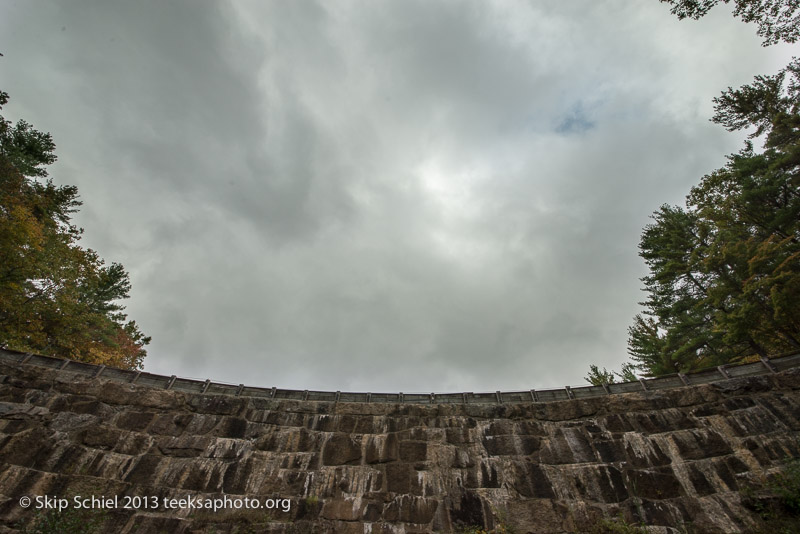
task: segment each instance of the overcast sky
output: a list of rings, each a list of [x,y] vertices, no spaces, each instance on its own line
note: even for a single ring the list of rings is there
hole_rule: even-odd
[[[582,384],[590,363],[617,368],[626,358],[627,328],[638,311],[645,265],[637,255],[639,236],[651,213],[664,203],[682,204],[691,186],[741,148],[743,138],[709,122],[714,95],[785,66],[797,46],[761,47],[754,26],[738,22],[724,6],[700,21],[679,21],[657,0],[411,1],[68,1],[0,0],[0,87],[11,95],[4,113],[53,134],[59,159],[49,172],[57,183],[78,185],[84,205],[76,220],[85,230],[83,243],[130,271],[133,287],[126,311],[152,339],[145,364],[146,371],[253,385],[332,390],[428,392],[512,390]]]

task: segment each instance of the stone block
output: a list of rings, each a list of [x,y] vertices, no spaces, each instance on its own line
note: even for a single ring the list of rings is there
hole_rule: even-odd
[[[426,525],[432,521],[438,506],[438,500],[406,495],[401,495],[392,500],[386,507],[384,513],[384,520],[392,522],[402,522]]]
[[[155,413],[151,412],[129,411],[124,411],[117,416],[115,420],[115,425],[121,429],[141,432],[145,430],[155,417]]]
[[[398,441],[395,433],[379,436],[368,436],[365,457],[365,462],[369,464],[384,463],[394,461],[399,459],[400,455]]]
[[[606,463],[616,463],[628,460],[625,445],[623,440],[609,439],[594,439],[592,444],[600,461]]]
[[[158,414],[153,420],[148,431],[152,434],[175,436],[182,434],[193,417],[189,414],[181,414],[177,415],[169,414]]]
[[[197,457],[202,455],[212,442],[212,438],[199,436],[183,436],[179,437],[171,437],[159,439],[157,445],[159,451],[165,456],[184,457]]]
[[[4,463],[17,465],[32,466],[36,461],[47,457],[52,449],[52,443],[51,434],[41,427],[36,427],[11,436],[5,443],[0,450],[0,457]]]
[[[717,491],[712,482],[708,478],[697,463],[694,463],[687,466],[690,481],[696,493],[701,496],[711,495]]]
[[[500,421],[494,421],[489,424],[486,428],[484,432],[484,436],[492,436],[507,435],[514,434],[516,429],[514,423],[505,419]]]
[[[480,462],[480,473],[481,473],[479,486],[483,488],[499,488],[500,486],[498,479],[498,472],[494,465],[488,464],[484,462]]]
[[[410,462],[421,462],[426,461],[428,445],[426,442],[418,441],[401,441],[399,444],[399,457],[401,461]]]
[[[364,527],[361,523],[353,522],[338,521],[334,521],[332,524],[332,532],[336,534],[364,534]]]
[[[634,427],[628,419],[628,418],[623,415],[617,414],[612,414],[601,419],[601,424],[608,432],[617,433],[621,433],[634,431]]]
[[[626,500],[630,497],[621,471],[616,466],[588,466],[583,470],[589,472],[590,488],[584,489],[584,494],[592,499],[585,499],[603,503],[619,503]]]
[[[390,463],[385,465],[385,472],[387,491],[394,493],[409,493],[411,488],[411,483],[412,469],[410,465],[405,463]]]
[[[719,433],[710,429],[703,429],[694,431],[684,431],[672,434],[672,437],[676,444],[680,452],[681,457],[685,459],[699,459],[717,456],[724,456],[733,452],[730,446]]]
[[[202,414],[225,415],[232,415],[237,414],[245,408],[247,402],[243,399],[229,396],[219,395],[191,395],[187,401],[187,405],[195,412]]]
[[[575,456],[573,455],[573,451],[563,433],[559,430],[555,435],[543,440],[539,458],[541,463],[546,464],[571,464],[576,462]]]
[[[459,445],[471,442],[472,438],[469,430],[464,428],[447,428],[445,431],[445,438],[446,442],[455,445]]]
[[[545,472],[538,464],[529,463],[516,466],[511,486],[521,495],[526,498],[542,498],[551,499],[555,497],[552,484]]]
[[[517,532],[546,533],[569,532],[565,527],[565,522],[569,515],[563,507],[556,505],[551,499],[528,499],[524,500],[511,500],[507,506],[507,518],[510,525]]]
[[[108,450],[114,449],[121,437],[122,432],[116,428],[106,425],[97,425],[81,430],[81,441],[85,446],[97,449]]]
[[[106,420],[110,419],[117,411],[109,405],[92,398],[86,400],[73,402],[71,403],[70,410],[75,413],[79,413],[96,415]]]
[[[672,463],[672,458],[664,453],[658,442],[652,439],[634,439],[626,441],[625,450],[625,456],[629,465],[636,468],[645,468],[669,465]]]
[[[332,520],[353,521],[357,520],[361,518],[363,505],[351,499],[330,499],[325,501],[321,512],[321,516],[326,519]]]
[[[159,471],[159,467],[163,457],[147,454],[140,457],[125,479],[128,483],[143,485],[153,485],[157,483],[157,475]]]
[[[494,456],[515,455],[519,454],[517,449],[516,438],[514,435],[488,435],[483,438],[482,443],[483,446],[489,456]]]
[[[213,435],[224,438],[244,438],[247,433],[248,423],[245,419],[237,417],[224,417],[222,419],[214,430]]]
[[[328,440],[326,441],[322,450],[322,460],[324,465],[346,465],[359,464],[362,458],[361,447],[362,436],[352,436],[342,433],[337,433],[330,436]]]
[[[625,474],[629,482],[627,485],[632,496],[645,499],[656,500],[670,499],[682,496],[685,492],[678,479],[670,468],[660,468],[658,469],[649,469],[627,470]]]
[[[77,383],[75,384],[80,393],[88,391],[94,393],[97,399],[108,404],[150,408],[157,408],[163,410],[179,410],[183,406],[185,398],[184,394],[173,391],[169,391],[141,386],[122,384],[117,382],[102,380],[96,383],[88,382],[82,387]]]
[[[352,433],[361,434],[375,434],[381,432],[376,429],[375,418],[370,416],[363,416],[357,418],[355,427]]]

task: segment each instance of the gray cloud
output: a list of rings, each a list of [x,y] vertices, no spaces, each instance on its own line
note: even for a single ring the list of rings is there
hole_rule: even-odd
[[[691,185],[740,147],[741,138],[708,123],[713,95],[784,64],[792,48],[761,49],[753,30],[720,11],[696,23],[678,22],[657,2],[377,2],[341,2],[136,2],[4,3],[0,8],[3,59],[0,72],[12,99],[7,111],[53,133],[60,160],[50,173],[60,182],[78,184],[85,203],[78,222],[86,228],[85,242],[111,261],[121,261],[132,274],[133,289],[127,310],[154,339],[145,368],[151,371],[280,387],[402,391],[523,389],[581,383],[589,362],[616,367],[625,359],[626,329],[637,309],[644,266],[637,256],[638,237],[650,213],[663,203],[680,203]]]

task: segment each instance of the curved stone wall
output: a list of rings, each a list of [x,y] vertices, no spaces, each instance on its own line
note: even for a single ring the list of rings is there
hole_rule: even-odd
[[[756,519],[742,504],[740,490],[777,470],[787,459],[800,457],[800,372],[791,358],[771,361],[777,367],[763,375],[735,377],[705,384],[642,391],[547,402],[507,401],[407,403],[297,400],[251,395],[237,386],[238,396],[182,391],[160,384],[156,387],[123,381],[106,371],[89,373],[32,365],[36,360],[12,354],[0,360],[0,531],[13,531],[36,518],[36,503],[65,503],[62,518],[91,496],[96,498],[103,532],[287,532],[400,533],[460,531],[469,526],[495,527],[502,521],[520,533],[589,532],[602,518],[622,515],[630,521],[691,532],[744,532]],[[234,508],[246,499],[257,500],[261,509]],[[215,510],[195,506],[216,501],[226,507]],[[25,495],[35,500],[27,509],[19,505]]]

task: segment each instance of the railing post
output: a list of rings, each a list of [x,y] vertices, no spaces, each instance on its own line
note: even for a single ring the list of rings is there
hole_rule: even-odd
[[[565,388],[567,395],[568,399],[572,399],[571,400],[575,398],[573,393],[571,390],[570,386],[565,386]]]
[[[764,356],[761,356],[760,360],[767,369],[772,373],[777,373],[778,371],[770,361],[768,357]]]
[[[603,388],[604,392],[608,395],[612,394],[611,393],[607,383],[604,382],[600,384]]]
[[[685,386],[689,386],[690,384],[690,382],[688,378],[685,374],[678,372],[680,373],[677,373],[681,381],[684,385]]]
[[[245,384],[239,384],[237,391],[235,395],[235,396],[239,397],[242,391],[243,391],[244,385]]]
[[[137,371],[135,375],[131,381],[132,384],[135,384],[138,380],[139,379],[142,372],[143,371]]]
[[[210,379],[206,379],[202,388],[201,393],[205,393],[208,389],[210,385],[211,381]]]
[[[64,361],[59,368],[59,370],[63,370],[69,365],[70,361],[69,359],[65,360]]]
[[[496,399],[498,404],[502,404],[503,402],[501,397],[501,393],[498,389],[498,391],[496,391]]]
[[[98,378],[103,373],[106,368],[106,365],[100,365],[97,370],[93,376],[93,378]]]
[[[725,368],[725,365],[719,365],[721,366],[717,366],[717,369],[720,373],[725,379],[729,379],[730,377],[728,373]]]
[[[165,389],[170,390],[172,387],[176,379],[176,375],[171,375],[170,379]]]
[[[643,391],[648,391],[647,388],[646,384],[643,378],[638,378],[638,380],[640,383],[642,387]]]

